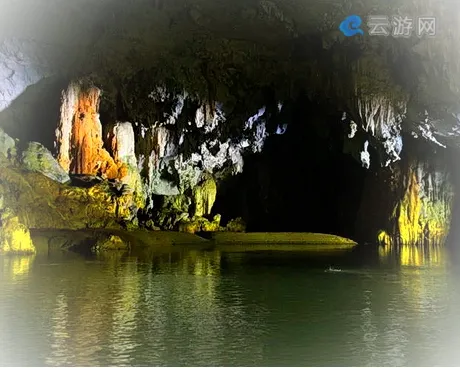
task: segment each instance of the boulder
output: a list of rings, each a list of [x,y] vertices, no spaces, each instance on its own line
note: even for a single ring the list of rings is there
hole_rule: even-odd
[[[120,250],[128,250],[129,248],[129,243],[126,242],[119,237],[119,236],[110,234],[112,235],[107,235],[100,238],[93,247],[94,252],[95,251]]]
[[[21,161],[23,165],[27,170],[40,173],[57,182],[62,183],[66,183],[70,181],[70,177],[53,156],[50,151],[41,144],[36,142],[30,142],[26,150],[22,152]]]
[[[185,218],[180,221],[178,225],[178,230],[182,232],[194,233],[201,232],[216,232],[225,230],[220,226],[221,215],[215,215],[212,221],[210,221],[203,217],[194,217],[190,219]]]
[[[15,140],[8,135],[0,128],[0,156],[2,156],[7,159],[15,158],[16,154],[16,144]]]
[[[246,224],[244,220],[240,217],[229,221],[226,227],[226,230],[230,232],[245,232],[246,230]]]

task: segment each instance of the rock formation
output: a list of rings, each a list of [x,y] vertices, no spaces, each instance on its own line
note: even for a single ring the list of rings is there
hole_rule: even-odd
[[[109,153],[103,146],[102,126],[99,117],[100,90],[93,86],[86,87],[78,83],[71,83],[68,89],[64,94],[61,115],[61,121],[57,133],[58,160],[63,168],[73,174],[99,175],[108,179],[120,178],[124,173],[122,165],[117,165]]]
[[[36,12],[46,17],[51,6],[59,9],[62,19],[48,19],[51,32],[41,25],[40,16],[17,24],[27,24],[24,31],[8,20],[8,12],[0,14],[0,26],[8,32],[0,42],[0,110],[0,123],[13,138],[0,134],[0,154],[30,170],[23,176],[12,163],[1,173],[14,199],[19,188],[31,202],[39,202],[35,190],[51,201],[42,201],[47,209],[77,196],[75,205],[66,206],[76,212],[84,202],[95,220],[66,212],[56,217],[56,209],[42,219],[28,219],[20,201],[15,205],[19,219],[27,226],[63,225],[62,218],[76,226],[93,226],[101,219],[121,218],[135,222],[138,209],[143,209],[146,221],[170,229],[187,220],[222,213],[224,221],[242,216],[250,229],[265,229],[334,232],[352,238],[360,225],[363,239],[391,238],[401,242],[421,242],[427,237],[441,241],[447,232],[453,193],[451,180],[443,170],[427,167],[429,160],[418,161],[404,156],[415,140],[459,155],[460,119],[460,74],[458,5],[452,2],[396,0],[391,7],[408,14],[431,14],[448,27],[441,27],[436,37],[376,37],[344,38],[337,26],[352,8],[361,14],[388,14],[388,4],[379,0],[348,1],[320,6],[315,2],[274,0],[254,2],[241,8],[233,2],[221,2],[217,18],[213,1],[196,7],[182,0],[165,4],[161,11],[146,0],[128,4],[113,0],[91,5],[95,14],[112,14],[98,19],[87,14],[74,18],[75,3],[50,0]],[[54,167],[51,154],[36,142],[16,156],[16,138],[30,127],[17,124],[28,105],[20,100],[13,110],[11,106],[21,95],[30,96],[30,87],[50,75],[64,79],[68,86],[63,92],[59,124],[56,131],[56,153],[63,172]],[[100,177],[107,180],[88,189],[58,185],[76,176]],[[71,32],[54,32],[63,23],[82,32],[77,37]],[[35,119],[33,125],[52,124]],[[30,190],[31,181],[37,181],[37,189]],[[374,214],[378,205],[382,214]]]
[[[395,228],[390,232],[393,236],[384,231],[378,234],[380,242],[388,244],[396,243],[401,244],[443,244],[449,234],[454,196],[454,190],[451,178],[447,172],[434,168],[429,165],[419,162],[412,162],[405,172],[401,174],[402,184],[402,196],[396,206],[390,219],[394,224]]]
[[[41,144],[37,142],[29,142],[27,149],[22,152],[21,159],[22,164],[27,170],[40,173],[59,183],[66,183],[70,181],[70,177],[54,158],[49,150],[48,150]]]
[[[210,214],[216,198],[217,190],[216,184],[214,180],[211,175],[206,175],[202,182],[193,188],[193,199],[194,211],[193,216],[198,217],[202,217]]]
[[[121,228],[120,222],[132,219],[132,205],[135,199],[133,193],[117,195],[108,182],[101,182],[86,188],[72,186],[60,183],[65,176],[63,170],[47,151],[40,145],[33,142],[29,144],[25,151],[21,152],[15,141],[7,136],[4,132],[0,132],[0,206],[1,228],[0,250],[7,252],[32,252],[34,248],[30,238],[29,229],[76,229],[99,228]]]

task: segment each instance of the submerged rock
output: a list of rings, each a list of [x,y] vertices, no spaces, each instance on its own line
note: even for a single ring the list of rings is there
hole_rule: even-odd
[[[35,142],[30,142],[26,150],[22,152],[21,161],[24,167],[28,170],[35,172],[41,173],[51,179],[60,183],[66,183],[70,181],[70,177],[54,158],[49,150],[45,148],[42,144]]]

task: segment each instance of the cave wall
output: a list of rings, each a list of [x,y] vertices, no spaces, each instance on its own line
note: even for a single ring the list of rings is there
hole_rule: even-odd
[[[428,182],[448,183],[451,179],[426,159],[419,161],[406,155],[405,133],[412,133],[422,140],[441,147],[458,146],[460,127],[458,41],[459,37],[457,5],[430,1],[346,1],[340,4],[273,1],[236,2],[176,1],[167,3],[146,1],[66,2],[51,0],[41,7],[35,1],[30,22],[25,22],[18,5],[1,14],[0,56],[6,61],[0,64],[0,124],[8,134],[23,141],[39,141],[52,151],[56,141],[60,163],[74,174],[104,174],[97,167],[102,162],[117,169],[107,177],[121,179],[128,177],[140,181],[147,211],[156,210],[158,202],[176,203],[181,212],[200,201],[197,189],[209,173],[217,183],[216,203],[212,207],[214,187],[206,195],[206,215],[221,213],[225,220],[243,215],[252,230],[322,231],[374,242],[376,232],[418,241],[429,220],[419,214],[434,209],[427,203],[448,207],[451,189],[445,186],[447,198],[424,192]],[[336,27],[348,13],[393,12],[395,8],[411,13],[435,15],[444,24],[436,38],[344,38]],[[135,160],[129,159],[136,172],[126,176],[115,162],[117,145],[108,137],[122,121],[133,128]],[[90,97],[71,96],[72,82],[86,77],[101,94],[101,110]],[[444,210],[440,222],[445,223],[450,211]],[[23,22],[12,22],[10,12]],[[155,203],[153,197],[166,197]]]
[[[457,152],[427,145],[416,139],[407,137],[408,146],[403,155],[403,160],[394,167],[392,178],[392,187],[397,189],[397,202],[389,218],[390,228],[394,239],[390,239],[381,231],[380,238],[384,243],[421,244],[433,243],[440,244],[446,243],[452,223],[456,222],[456,218],[452,216],[455,203],[455,194],[459,191],[455,176],[456,166],[454,162]]]
[[[267,139],[264,150],[259,154],[246,157],[244,173],[220,183],[215,211],[223,214],[223,221],[239,216],[246,219],[250,231],[313,231],[337,234],[355,239],[362,243],[409,244],[444,243],[449,233],[455,196],[455,181],[452,173],[456,170],[452,160],[458,153],[410,136],[404,136],[405,145],[400,160],[387,167],[378,157],[383,153],[370,149],[369,155],[372,159],[369,164],[359,154],[368,138],[357,133],[352,140],[348,124],[340,123],[340,117],[327,105],[310,102],[305,97],[296,102],[290,123],[284,134],[271,136]]]

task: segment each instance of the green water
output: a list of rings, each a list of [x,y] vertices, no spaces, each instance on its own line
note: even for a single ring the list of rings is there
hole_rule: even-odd
[[[429,250],[406,248],[399,252],[363,253],[358,251],[328,256],[296,252],[260,252],[234,253],[170,248],[159,254],[136,256],[116,253],[93,258],[67,254],[29,257],[0,257],[0,365],[95,366],[99,365],[252,366],[310,366],[456,365],[460,364],[460,318],[459,275],[446,252],[439,248]],[[331,265],[342,272],[325,272]]]

